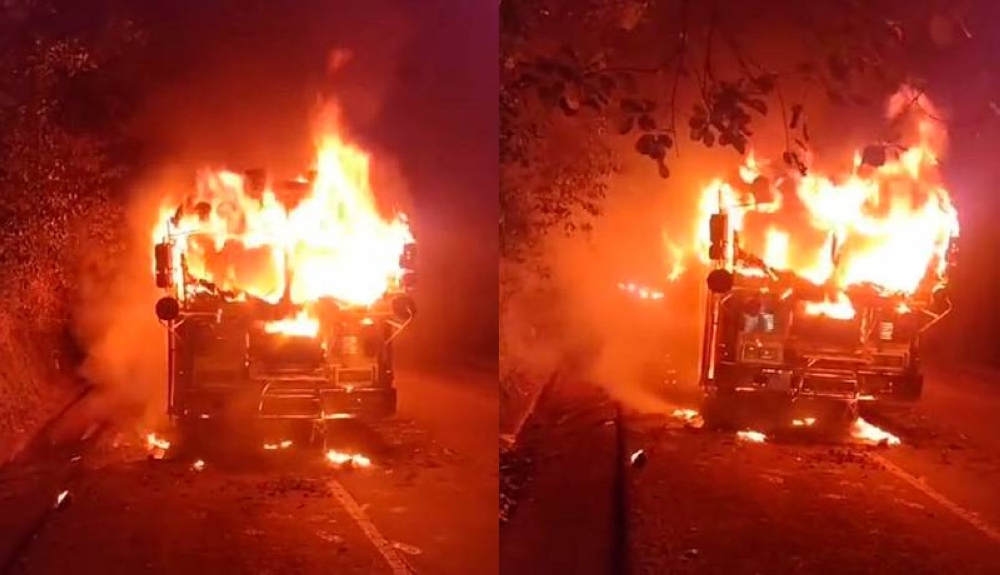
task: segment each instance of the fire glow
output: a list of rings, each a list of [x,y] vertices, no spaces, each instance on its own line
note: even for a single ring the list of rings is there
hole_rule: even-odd
[[[871,424],[862,418],[858,418],[854,423],[851,434],[854,438],[870,444],[892,446],[899,445],[901,442],[898,437]]]
[[[759,257],[765,268],[737,264],[735,271],[747,276],[767,274],[766,269],[792,272],[811,283],[830,287],[827,298],[807,304],[806,313],[840,319],[853,319],[855,311],[845,293],[849,286],[870,285],[885,294],[910,295],[943,282],[949,247],[959,232],[957,211],[941,178],[938,162],[947,138],[942,124],[930,116],[938,114],[926,96],[904,87],[888,101],[887,117],[909,128],[898,149],[884,145],[885,161],[878,165],[862,162],[863,154],[856,152],[850,169],[839,175],[826,175],[812,166],[813,158],[807,154],[808,173],[776,168],[775,164],[748,152],[736,178],[717,178],[702,190],[699,222],[707,222],[710,215],[722,211],[728,214],[730,228],[738,234],[740,247]],[[707,262],[710,240],[708,226],[699,226],[695,241],[700,259]]]
[[[146,448],[152,458],[158,460],[164,458],[171,445],[169,441],[153,432],[146,433]]]
[[[767,440],[767,436],[763,432],[752,430],[737,431],[737,438],[743,441],[754,443],[763,443]]]
[[[686,421],[691,421],[701,416],[698,411],[694,409],[686,408],[677,408],[672,412],[672,416],[677,419],[680,419]]]
[[[366,468],[372,465],[371,460],[362,454],[342,452],[335,450],[328,450],[325,456],[327,461],[339,467],[351,467]]]
[[[399,264],[405,245],[414,241],[404,214],[385,217],[377,204],[370,176],[370,155],[341,136],[338,110],[331,104],[317,129],[315,169],[311,176],[283,186],[225,170],[201,170],[193,192],[178,202],[176,197],[165,203],[154,231],[154,242],[172,239],[171,258],[177,297],[182,300],[207,283],[231,294],[233,299],[257,298],[273,304],[285,301],[304,311],[321,299],[332,299],[341,307],[368,307],[380,300],[386,293],[401,286],[403,270]],[[317,321],[306,313],[268,324],[268,332],[312,337],[318,329]]]

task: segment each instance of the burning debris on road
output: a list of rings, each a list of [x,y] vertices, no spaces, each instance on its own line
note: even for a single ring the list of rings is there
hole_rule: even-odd
[[[767,436],[763,432],[752,430],[743,430],[737,432],[737,438],[743,441],[754,443],[763,443],[767,440]]]
[[[698,410],[689,408],[678,408],[673,410],[672,415],[673,418],[680,420],[688,427],[701,428],[704,422],[701,415]]]
[[[350,468],[367,468],[372,466],[371,460],[366,456],[356,453],[350,453],[333,450],[328,450],[325,456],[327,461],[339,467]]]
[[[159,436],[153,432],[148,432],[146,435],[146,446],[150,457],[158,460],[164,458],[171,445],[169,441]]]
[[[267,451],[284,450],[292,447],[293,443],[291,440],[283,440],[276,443],[263,443],[263,449]]]
[[[899,445],[901,442],[898,437],[871,424],[862,418],[858,418],[854,423],[851,432],[852,437],[869,444],[884,446],[892,446]]]

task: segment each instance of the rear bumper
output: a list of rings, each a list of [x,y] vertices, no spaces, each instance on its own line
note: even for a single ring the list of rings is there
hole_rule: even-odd
[[[178,394],[171,415],[179,417],[210,419],[220,417],[298,420],[348,419],[353,418],[369,420],[380,419],[394,416],[397,408],[397,390],[393,387],[371,387],[365,388],[323,390],[317,395],[309,397],[264,397],[259,389],[194,389]]]
[[[807,396],[846,399],[876,400],[893,397],[896,390],[904,380],[913,377],[914,373],[898,368],[880,368],[867,366],[861,369],[840,371],[826,370],[812,370],[786,365],[762,365],[743,363],[720,362],[716,367],[713,380],[704,381],[703,385],[709,393],[723,392],[796,394]]]

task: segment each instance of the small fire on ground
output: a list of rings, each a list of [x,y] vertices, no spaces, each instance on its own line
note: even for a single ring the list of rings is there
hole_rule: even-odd
[[[673,410],[672,415],[673,418],[680,420],[686,425],[692,427],[700,427],[704,424],[700,413],[696,409],[686,408],[678,408]]]
[[[162,459],[170,448],[172,444],[167,440],[159,436],[153,432],[146,433],[146,444],[147,450],[152,458],[157,459]]]
[[[792,422],[793,427],[809,427],[813,426],[816,422],[816,418],[810,417],[799,419],[793,419]]]
[[[737,436],[740,440],[753,443],[762,443],[767,440],[767,436],[763,432],[752,430],[737,431]]]
[[[891,433],[883,430],[859,417],[855,422],[852,428],[851,433],[852,437],[873,445],[883,445],[890,446],[899,445],[901,442],[899,438]]]
[[[276,443],[263,443],[263,449],[268,451],[277,450],[282,450],[290,448],[294,443],[290,440],[283,440]]]
[[[335,450],[328,450],[325,456],[327,461],[339,467],[353,467],[366,468],[372,465],[371,460],[362,454],[342,452]]]

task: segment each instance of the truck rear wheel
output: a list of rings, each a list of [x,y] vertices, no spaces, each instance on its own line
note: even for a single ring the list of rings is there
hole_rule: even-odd
[[[712,430],[729,431],[736,429],[738,426],[738,421],[735,397],[731,394],[715,394],[717,395],[706,396],[702,403],[701,413],[704,424],[704,428]]]
[[[897,399],[905,401],[916,401],[921,397],[924,384],[924,378],[923,374],[913,374],[904,377],[894,382],[893,387],[893,396]]]

